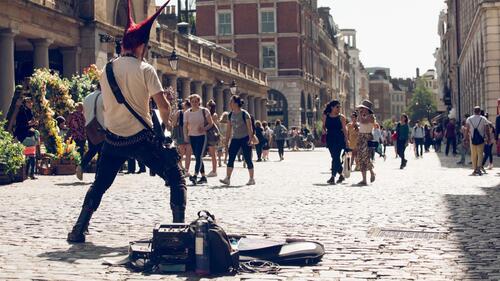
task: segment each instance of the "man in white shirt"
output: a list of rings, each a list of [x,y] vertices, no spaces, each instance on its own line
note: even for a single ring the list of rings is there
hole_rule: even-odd
[[[85,125],[86,127],[95,117],[101,127],[105,128],[104,123],[104,108],[102,96],[99,84],[97,90],[86,96],[83,102],[84,114],[86,122]],[[100,152],[103,145],[103,142],[96,144],[92,143],[92,142],[89,138],[87,142],[89,148],[82,158],[81,163],[77,168],[76,175],[78,179],[83,180],[83,173],[86,169],[88,165],[95,155]],[[99,156],[97,163],[99,163],[100,153]]]
[[[477,105],[474,109],[474,114],[466,120],[466,138],[463,139],[470,141],[471,156],[472,166],[474,170],[472,175],[482,175],[480,168],[482,164],[483,158],[485,140],[486,134],[486,130],[487,126],[490,122],[483,116],[481,114],[481,108]]]
[[[149,64],[143,61],[149,39],[150,30],[154,21],[168,3],[168,1],[153,15],[139,24],[135,24],[132,20],[129,1],[128,10],[129,16],[122,42],[122,55],[118,58],[109,63],[111,73],[102,75],[100,81],[104,107],[104,125],[108,131],[105,142],[101,151],[101,158],[95,181],[89,189],[85,197],[81,212],[72,230],[68,235],[67,241],[73,243],[80,243],[85,242],[85,233],[92,215],[97,209],[106,190],[110,187],[123,163],[129,158],[134,158],[142,162],[169,183],[170,189],[170,204],[174,222],[184,222],[184,216],[186,201],[186,192],[185,181],[177,164],[178,156],[176,151],[159,147],[153,140],[152,128],[153,124],[149,105],[149,101],[152,97],[159,109],[163,122],[168,124],[170,113],[170,105],[165,98],[163,88],[160,82],[155,69]],[[124,101],[111,88],[115,83],[121,91]],[[124,104],[128,104],[141,118],[136,118]],[[138,119],[143,119],[145,125]]]
[[[424,144],[425,132],[424,128],[420,125],[419,121],[416,121],[416,124],[412,130],[412,137],[414,141],[415,145],[416,154],[417,158],[419,157],[423,157],[423,148]]]

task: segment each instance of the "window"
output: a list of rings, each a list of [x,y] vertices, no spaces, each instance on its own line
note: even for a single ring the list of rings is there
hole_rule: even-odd
[[[276,61],[275,46],[273,45],[264,45],[266,46],[262,46],[262,67],[265,68],[276,68]]]
[[[262,11],[261,14],[261,32],[266,33],[271,33],[275,32],[275,20],[274,11]]]
[[[218,35],[231,35],[232,33],[232,28],[231,13],[229,12],[222,12],[218,13]]]

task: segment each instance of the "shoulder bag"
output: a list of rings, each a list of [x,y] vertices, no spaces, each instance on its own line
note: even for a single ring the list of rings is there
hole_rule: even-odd
[[[209,145],[214,146],[218,144],[221,138],[219,129],[215,123],[213,123],[212,127],[206,131],[207,139],[207,141]],[[206,116],[207,112],[209,114],[211,113],[205,108],[201,108],[203,117],[204,119],[204,126],[207,126],[209,123]]]
[[[99,92],[96,97],[94,102],[93,115],[93,119],[85,126],[86,134],[88,139],[92,144],[97,145],[103,142],[105,138],[105,131],[104,129],[98,121],[97,119],[96,112],[97,103],[98,99],[101,94]]]

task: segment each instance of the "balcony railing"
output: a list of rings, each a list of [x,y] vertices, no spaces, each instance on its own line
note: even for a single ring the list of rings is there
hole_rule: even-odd
[[[65,14],[69,16],[73,16],[77,15],[78,8],[77,5],[78,5],[76,0],[28,0],[30,1],[37,4],[44,6],[48,8],[59,12]]]
[[[175,48],[179,56],[198,62],[215,69],[250,80],[262,85],[267,85],[267,77],[266,73],[255,67],[242,62],[226,54],[229,50],[224,53],[220,51],[214,46],[210,46],[199,43],[195,40],[191,40],[187,37],[180,34],[178,32],[167,29],[162,29],[159,37],[161,46],[166,49]]]

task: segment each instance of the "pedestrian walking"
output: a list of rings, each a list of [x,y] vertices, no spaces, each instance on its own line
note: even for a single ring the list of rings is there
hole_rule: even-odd
[[[213,121],[209,111],[204,107],[201,106],[202,103],[200,95],[193,94],[188,97],[192,108],[185,112],[184,127],[184,131],[185,139],[189,139],[194,156],[196,161],[194,174],[189,177],[189,179],[194,185],[207,183],[207,181],[203,159],[203,155],[208,146],[207,137],[207,132],[213,125]],[[201,175],[200,179],[197,178],[200,173]]]
[[[218,146],[220,141],[219,118],[216,112],[216,103],[212,100],[211,100],[207,102],[207,109],[209,110],[211,117],[213,121],[213,125],[216,129],[216,136],[209,138],[207,135],[208,153],[211,159],[212,167],[212,171],[206,176],[209,177],[216,177],[217,175],[217,154],[216,156]]]
[[[269,159],[269,153],[272,141],[273,135],[273,131],[269,126],[268,122],[267,121],[263,121],[265,122],[262,122],[263,128],[263,132],[265,140],[265,144],[263,147],[263,153],[262,157],[264,161],[268,161]]]
[[[34,129],[35,128],[30,128],[21,144],[25,146],[23,154],[25,155],[26,161],[26,174],[33,180],[37,179],[35,176],[36,164],[36,160],[37,148],[40,144],[40,135],[39,131]]]
[[[407,160],[405,158],[405,150],[408,144],[408,142],[410,134],[410,129],[408,123],[409,122],[408,117],[406,114],[402,114],[396,128],[397,142],[396,140],[397,153],[398,155],[401,159],[400,169],[404,169],[405,168],[407,164]]]
[[[280,119],[275,120],[275,126],[273,131],[273,135],[276,141],[280,161],[284,161],[284,145],[285,139],[286,141],[288,137],[287,128],[282,124]]]
[[[443,136],[443,129],[441,125],[442,124],[437,124],[435,121],[433,129],[433,139],[435,152],[439,153],[441,152],[441,148]]]
[[[357,159],[362,176],[362,181],[357,184],[363,186],[367,186],[367,172],[370,171],[370,182],[374,182],[376,176],[373,170],[374,168],[371,158],[372,152],[371,148],[375,148],[376,143],[373,142],[372,130],[374,126],[375,120],[374,113],[372,109],[373,105],[370,101],[364,100],[361,104],[357,106],[358,111],[359,131],[359,135],[357,145],[358,155],[358,159]]]
[[[356,111],[354,111],[351,115],[351,120],[347,125],[347,131],[349,146],[350,150],[351,148],[352,158],[355,163],[355,170],[359,172],[359,166],[357,160],[357,153],[358,155],[357,145],[359,134],[359,124],[357,120],[358,115]]]
[[[179,152],[180,156],[180,161],[179,159],[180,166],[183,170],[186,177],[190,177],[189,171],[190,167],[192,153],[192,149],[190,144],[189,139],[185,138],[184,131],[184,126],[185,112],[189,110],[192,107],[188,99],[183,101],[179,99],[177,109],[173,116],[172,123],[172,138]],[[184,158],[184,165],[181,164]]]
[[[346,127],[347,123],[345,116],[340,113],[341,106],[339,100],[332,100],[327,105],[323,113],[322,119],[323,127],[322,133],[326,135],[326,145],[330,153],[331,159],[331,176],[327,183],[333,185],[344,182],[345,178],[342,174],[343,169],[341,159],[341,154],[348,146],[347,131]],[[335,178],[338,173],[339,177],[337,181]]]
[[[427,123],[424,127],[425,134],[424,141],[424,146],[425,152],[429,152],[430,147],[432,146],[432,138],[431,129],[429,125]]]
[[[425,130],[421,125],[419,121],[417,120],[414,127],[412,128],[411,135],[412,138],[415,146],[416,155],[417,159],[419,157],[423,158],[424,142],[425,134]]]
[[[382,131],[378,122],[375,121],[373,125],[372,134],[373,139],[373,143],[372,145],[373,147],[372,160],[374,160],[375,153],[384,158],[384,162],[386,159],[386,157],[382,150],[383,136]]]
[[[267,145],[267,140],[264,136],[264,130],[261,122],[260,121],[256,121],[255,124],[255,134],[257,138],[259,141],[259,143],[255,145],[256,149],[257,157],[257,162],[261,162],[262,160],[263,147],[266,145]]]
[[[239,95],[232,95],[229,104],[231,111],[228,116],[229,120],[226,135],[226,141],[230,140],[229,149],[229,157],[227,167],[227,173],[225,178],[219,181],[225,185],[229,185],[234,167],[234,163],[238,150],[242,149],[243,157],[248,169],[249,175],[249,180],[246,185],[255,185],[254,172],[254,168],[252,160],[252,146],[257,142],[254,131],[250,114],[241,108],[244,104],[244,102]]]
[[[137,25],[133,22],[130,9],[128,9],[128,21],[122,41],[122,55],[106,65],[106,75],[102,75],[100,81],[105,110],[104,115],[105,125],[108,131],[101,153],[100,165],[94,182],[88,190],[79,216],[72,230],[68,235],[67,240],[73,243],[85,242],[85,233],[93,213],[97,210],[105,191],[110,187],[123,163],[130,157],[137,158],[168,182],[170,187],[170,205],[174,222],[183,223],[185,218],[186,192],[185,183],[177,163],[178,155],[176,151],[159,145],[153,141],[154,134],[152,128],[153,124],[148,101],[152,97],[157,105],[164,124],[170,123],[170,105],[165,98],[163,88],[154,68],[143,60],[145,54],[148,50],[147,44],[150,36],[150,29],[155,19],[167,5],[165,4],[154,14]]]
[[[445,154],[447,157],[449,153],[450,145],[452,148],[452,152],[455,157],[457,153],[456,148],[456,141],[457,143],[456,136],[456,120],[452,117],[448,122],[446,126],[446,128],[444,134],[446,138],[446,143]]]
[[[476,176],[481,176],[483,173],[480,168],[483,161],[483,157],[484,149],[486,134],[486,129],[489,123],[489,121],[483,116],[481,116],[481,109],[479,106],[475,106],[473,112],[474,114],[467,119],[466,123],[467,127],[466,134],[470,142],[471,154],[471,158],[473,171],[472,175]]]
[[[485,166],[489,159],[488,171],[489,169],[490,171],[493,167],[493,149],[495,142],[495,129],[492,123],[488,123],[486,128],[485,129],[485,138],[484,155],[481,167],[481,171],[486,174],[486,171]]]
[[[457,163],[459,165],[465,165],[466,163],[466,155],[467,153],[470,149],[470,143],[467,137],[467,130],[466,121],[468,117],[467,115],[466,118],[462,120],[461,124],[460,133],[460,146],[459,144],[461,158],[460,159]]]
[[[228,112],[224,112],[221,116],[219,122],[219,128],[221,139],[218,146],[217,151],[218,161],[219,167],[222,167],[222,156],[224,156],[224,164],[227,164],[228,152],[228,148],[226,144],[227,142],[225,139],[227,130],[228,118],[229,114]]]

